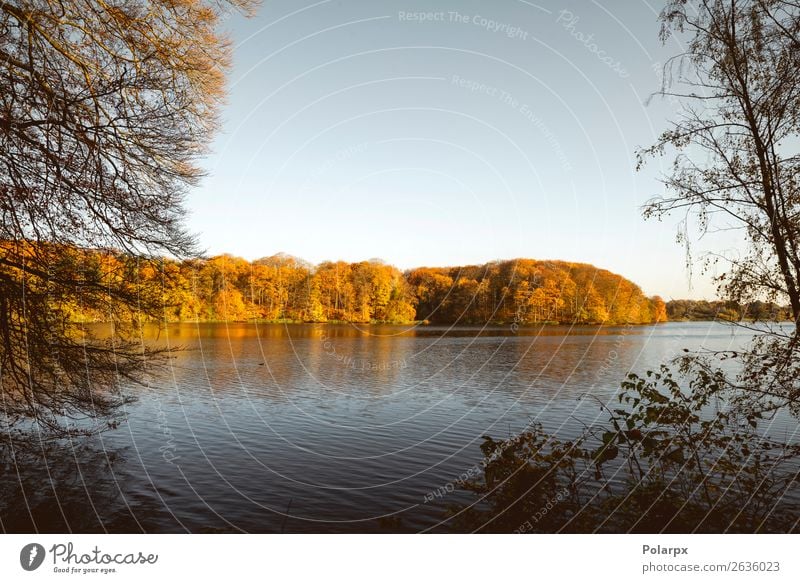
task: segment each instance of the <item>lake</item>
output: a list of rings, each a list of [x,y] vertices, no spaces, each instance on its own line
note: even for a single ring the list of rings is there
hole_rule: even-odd
[[[69,463],[48,468],[51,483],[39,473],[37,486],[29,487],[15,514],[4,510],[5,530],[24,529],[30,515],[20,509],[27,504],[36,508],[36,528],[43,531],[202,532],[324,532],[447,531],[446,506],[470,499],[452,485],[481,459],[481,436],[510,437],[533,421],[563,436],[577,435],[583,425],[606,419],[592,396],[607,402],[628,371],[644,372],[680,353],[683,348],[739,348],[751,334],[724,324],[704,322],[624,327],[544,327],[512,331],[511,327],[477,327],[325,325],[177,324],[152,334],[148,341],[182,348],[164,373],[147,386],[130,389],[139,399],[126,409],[126,422],[93,440],[91,450],[76,453],[80,473]],[[797,427],[784,418],[773,430],[793,432]],[[16,479],[6,470],[4,481]]]

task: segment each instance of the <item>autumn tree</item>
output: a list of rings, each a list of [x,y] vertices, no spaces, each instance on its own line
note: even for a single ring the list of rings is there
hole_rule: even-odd
[[[163,307],[162,289],[142,295],[136,283],[142,263],[157,255],[190,256],[196,252],[194,240],[183,226],[185,192],[202,177],[197,163],[217,123],[216,111],[224,92],[224,74],[229,62],[229,44],[216,30],[225,4],[202,0],[131,0],[109,3],[90,0],[27,0],[0,3],[0,274],[0,383],[4,422],[34,421],[39,430],[62,434],[67,430],[64,421],[108,415],[124,400],[119,391],[123,382],[140,380],[143,367],[159,353],[138,344],[124,323],[130,310],[160,318]],[[111,338],[97,339],[68,316],[69,305],[100,311],[117,325]],[[108,265],[93,265],[76,248],[97,250],[101,257],[117,256],[116,275],[107,273]],[[230,0],[232,8],[251,9],[249,0]]]
[[[662,14],[662,38],[675,34],[688,38],[688,49],[667,63],[661,94],[679,102],[683,109],[655,144],[639,153],[642,161],[651,156],[675,152],[674,170],[664,179],[666,194],[649,202],[645,215],[658,217],[677,212],[704,232],[719,228],[739,230],[748,247],[736,256],[708,255],[707,260],[721,263],[727,267],[717,279],[721,295],[738,302],[781,299],[789,302],[796,327],[800,331],[800,160],[797,151],[797,141],[800,131],[800,4],[782,0],[721,0],[697,2],[671,0]],[[684,222],[688,235],[691,224]]]
[[[677,212],[682,214],[687,235],[691,218],[702,233],[721,228],[740,232],[745,247],[734,256],[709,253],[705,260],[719,263],[718,287],[720,295],[733,303],[718,312],[723,319],[734,319],[740,315],[733,307],[759,301],[789,301],[792,331],[776,326],[761,330],[750,347],[735,353],[743,368],[737,377],[728,381],[724,387],[741,395],[737,406],[768,415],[786,406],[800,414],[800,196],[798,142],[800,135],[800,4],[783,0],[739,0],[694,2],[671,0],[661,15],[663,39],[675,34],[687,37],[688,49],[665,66],[665,82],[660,94],[679,100],[683,107],[679,115],[653,146],[641,152],[642,161],[650,156],[671,153],[676,157],[672,169],[663,181],[667,191],[647,205],[645,215],[660,217]],[[710,374],[717,364],[708,358],[685,359],[684,368],[701,368]]]
[[[422,320],[432,320],[441,319],[443,313],[448,311],[449,296],[453,286],[453,279],[442,270],[434,268],[417,268],[406,274],[406,278],[418,302],[418,318]]]
[[[255,260],[251,265],[249,280],[250,296],[259,317],[269,320],[304,320],[303,313],[308,301],[308,283],[312,266],[305,262],[286,254],[279,254]]]
[[[661,297],[656,295],[651,298],[652,303],[653,319],[656,323],[664,322],[668,321],[667,305]]]

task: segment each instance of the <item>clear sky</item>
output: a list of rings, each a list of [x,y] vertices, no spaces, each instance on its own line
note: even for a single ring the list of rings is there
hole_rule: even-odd
[[[675,107],[660,100],[644,103],[660,84],[660,62],[681,49],[676,40],[663,47],[658,38],[658,0],[537,2],[519,0],[412,2],[336,0],[266,0],[253,19],[232,16],[224,22],[234,43],[234,63],[221,131],[205,164],[210,176],[189,196],[190,225],[210,254],[228,252],[251,260],[283,251],[312,261],[380,258],[399,267],[460,265],[519,257],[587,262],[627,276],[649,293],[671,298],[715,296],[708,277],[695,272],[690,290],[683,249],[675,243],[679,215],[661,222],[641,219],[641,204],[662,190],[656,179],[672,160],[653,161],[643,172],[635,172],[635,148],[651,144]]]

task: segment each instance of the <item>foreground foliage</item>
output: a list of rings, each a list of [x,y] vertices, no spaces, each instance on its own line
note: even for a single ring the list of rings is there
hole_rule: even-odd
[[[684,361],[685,375],[676,378],[667,366],[641,377],[633,374],[623,383],[615,404],[599,403],[608,416],[607,423],[588,428],[574,440],[561,440],[536,426],[512,439],[499,441],[486,436],[481,447],[487,461],[483,476],[463,486],[477,496],[475,504],[451,510],[457,528],[482,532],[711,532],[797,532],[800,518],[800,442],[783,442],[768,433],[769,423],[762,410],[742,402],[743,393],[733,395],[723,373],[696,367],[691,359]]]

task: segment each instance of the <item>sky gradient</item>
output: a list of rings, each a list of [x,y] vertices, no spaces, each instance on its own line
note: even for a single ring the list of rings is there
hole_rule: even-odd
[[[530,3],[522,0],[417,2],[297,1],[265,1],[254,19],[233,15],[223,23],[234,43],[234,63],[221,130],[204,165],[210,176],[188,196],[189,224],[210,254],[228,252],[251,260],[283,251],[312,261],[380,258],[399,267],[463,265],[517,257],[588,262],[631,278],[647,292],[669,298],[715,296],[709,277],[695,271],[690,286],[682,247],[674,243],[681,216],[658,222],[641,218],[641,205],[662,190],[657,179],[672,159],[654,160],[642,171],[635,172],[635,149],[649,145],[666,126],[675,106],[649,96],[660,87],[660,63],[681,49],[677,39],[663,46],[658,38],[658,1]],[[696,251],[720,245],[704,238]]]

